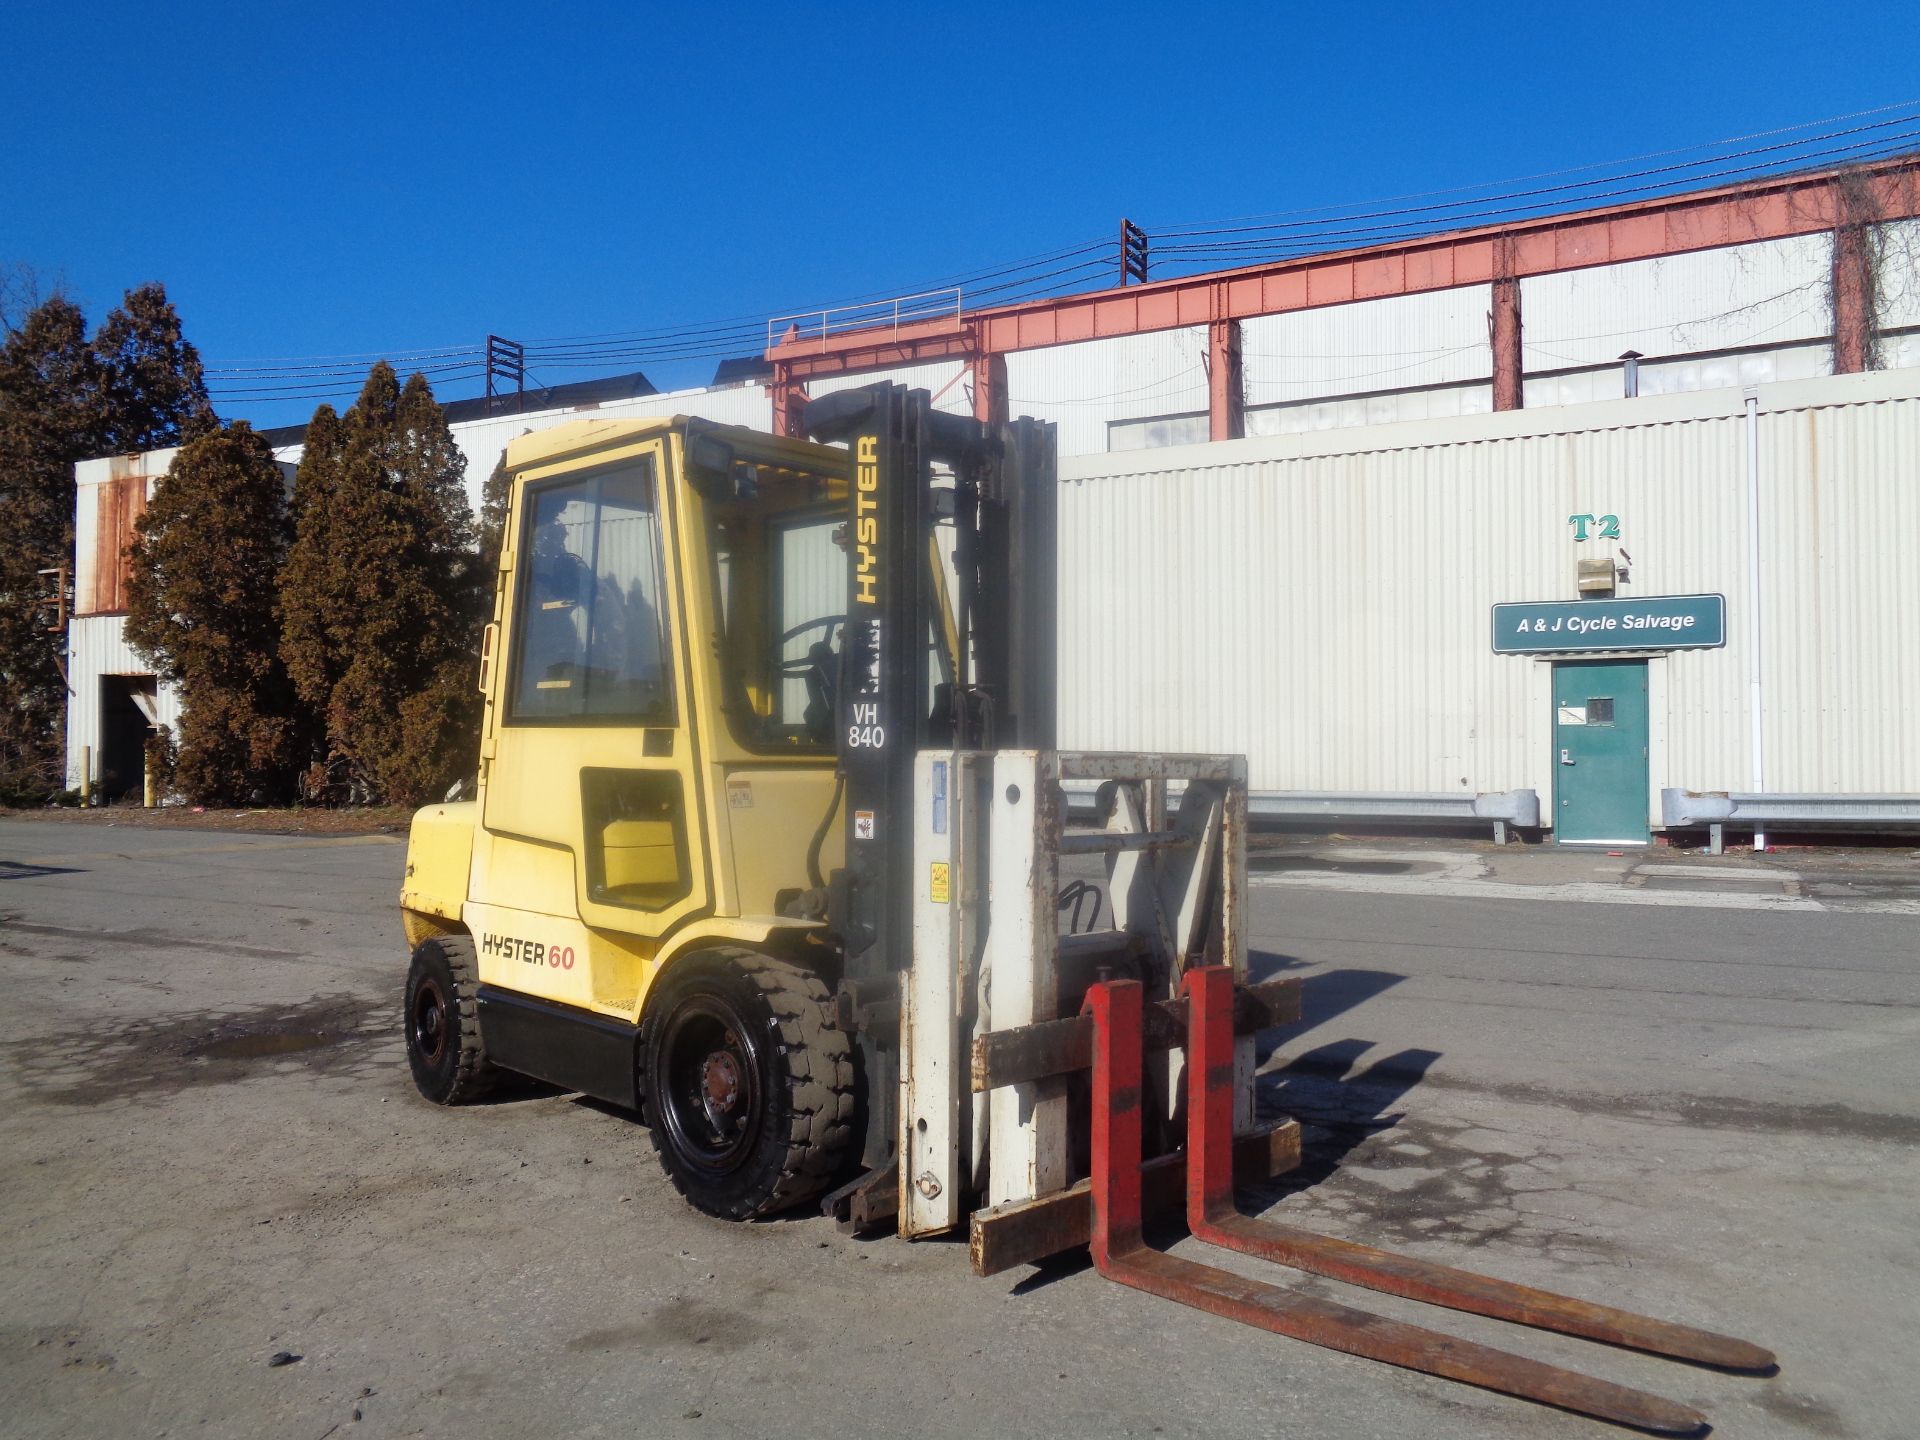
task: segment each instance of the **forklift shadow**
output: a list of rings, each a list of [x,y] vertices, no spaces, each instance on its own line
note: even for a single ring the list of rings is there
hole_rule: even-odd
[[[1248,1196],[1262,1208],[1312,1188],[1335,1174],[1348,1154],[1374,1136],[1396,1127],[1404,1116],[1391,1108],[1423,1080],[1441,1052],[1412,1047],[1377,1059],[1356,1073],[1352,1067],[1373,1046],[1371,1041],[1349,1038],[1322,1045],[1257,1078],[1255,1103],[1260,1114],[1293,1117],[1301,1126],[1300,1165],[1258,1186],[1248,1187]]]
[[[27,879],[58,875],[82,874],[88,872],[80,867],[43,865],[0,859],[0,881],[15,879]]]
[[[1284,953],[1248,949],[1246,981],[1255,984],[1282,977],[1288,972],[1305,968],[1308,962]]]
[[[1301,1033],[1324,1025],[1401,983],[1407,977],[1399,972],[1342,967],[1304,976],[1301,981],[1301,1021],[1298,1027],[1268,1031],[1256,1037],[1256,1061],[1263,1066],[1289,1033]],[[1253,984],[1281,976],[1292,970],[1306,968],[1307,963],[1291,956],[1262,952],[1249,952],[1248,977]]]

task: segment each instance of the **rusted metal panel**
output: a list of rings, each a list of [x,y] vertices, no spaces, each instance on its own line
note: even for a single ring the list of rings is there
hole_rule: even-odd
[[[1091,1182],[1082,1179],[1070,1188],[1045,1197],[1016,1201],[975,1211],[970,1222],[970,1259],[975,1275],[990,1276],[1089,1243],[1092,1223]],[[1234,1175],[1238,1184],[1253,1186],[1298,1168],[1300,1153],[1300,1128],[1294,1119],[1273,1121],[1234,1139]],[[1146,1160],[1141,1168],[1143,1205],[1150,1216],[1177,1215],[1185,1201],[1186,1157],[1183,1151]]]
[[[76,615],[116,614],[125,610],[128,563],[124,552],[135,536],[134,523],[144,512],[152,484],[166,472],[178,450],[166,449],[133,456],[117,456],[79,462],[74,468],[76,488],[73,586]]]
[[[137,535],[135,524],[146,508],[148,483],[146,475],[129,471],[89,488],[94,502],[93,555],[87,568],[89,583],[84,591],[76,591],[76,613],[82,615],[123,613],[126,608],[130,561],[127,552]]]

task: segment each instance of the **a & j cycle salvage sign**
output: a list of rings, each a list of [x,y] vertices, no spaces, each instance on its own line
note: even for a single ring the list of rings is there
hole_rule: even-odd
[[[1539,653],[1664,650],[1719,647],[1725,644],[1725,599],[1720,594],[1565,601],[1501,603],[1493,606],[1493,648],[1496,653]]]

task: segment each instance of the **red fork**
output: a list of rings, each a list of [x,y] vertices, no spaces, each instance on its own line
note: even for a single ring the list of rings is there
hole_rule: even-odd
[[[1275,1333],[1660,1434],[1693,1435],[1705,1428],[1705,1416],[1691,1407],[1463,1340],[1329,1302],[1176,1257],[1146,1246],[1141,1233],[1142,993],[1139,982],[1126,980],[1097,983],[1087,994],[1095,1031],[1092,1095],[1092,1255],[1100,1273],[1123,1284]],[[1229,1142],[1231,1125],[1231,1022],[1226,1050]],[[1190,1155],[1190,1175],[1199,1171]]]

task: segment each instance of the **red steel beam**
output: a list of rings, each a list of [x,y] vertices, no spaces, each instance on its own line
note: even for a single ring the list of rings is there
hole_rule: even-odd
[[[1912,183],[1917,162],[1910,157],[1849,170],[1776,178],[1573,214],[1552,216],[1274,263],[973,312],[968,317],[780,342],[765,353],[791,379],[859,372],[959,356],[994,354],[1436,290],[1718,248],[1833,230],[1842,215],[1838,177],[1866,186],[1873,213],[1883,220],[1920,215],[1920,187]]]
[[[981,354],[969,360],[973,393],[974,419],[986,424],[1005,423],[1009,417],[1007,369],[1005,356],[996,354]]]
[[[772,433],[789,438],[804,438],[803,413],[808,394],[804,381],[795,378],[782,367],[776,367],[775,376],[767,383],[772,411]]]
[[[1245,438],[1245,406],[1240,323],[1236,320],[1214,320],[1209,326],[1208,352],[1209,406],[1209,439],[1215,441]]]
[[[1865,225],[1844,222],[1836,227],[1831,266],[1832,322],[1832,368],[1836,375],[1864,372],[1872,345],[1872,307],[1868,299],[1872,260],[1868,249]]]
[[[1490,339],[1492,354],[1492,377],[1493,407],[1497,412],[1523,408],[1524,368],[1522,337],[1521,289],[1519,278],[1502,275],[1493,280],[1491,288]]]

